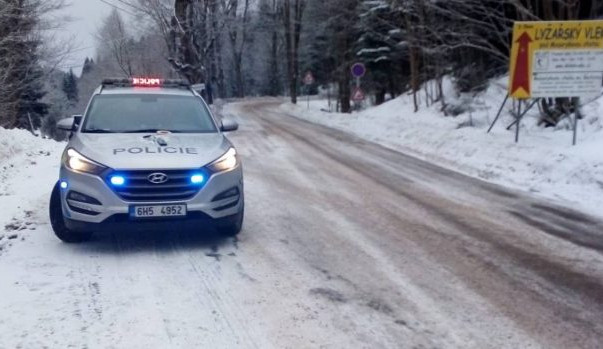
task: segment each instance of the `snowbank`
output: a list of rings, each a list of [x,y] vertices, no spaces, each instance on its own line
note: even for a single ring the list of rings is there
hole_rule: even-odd
[[[57,181],[61,153],[66,144],[33,136],[30,132],[22,130],[7,130],[0,127],[0,255],[6,251],[14,242],[23,240],[28,235],[24,232],[35,230],[37,225],[47,221],[47,203],[53,184]]]
[[[9,159],[27,149],[32,148],[32,145],[40,142],[44,144],[48,141],[33,136],[29,131],[23,130],[8,130],[0,127],[0,165],[4,165]]]
[[[578,146],[571,146],[572,134],[569,122],[564,122],[555,129],[539,127],[537,123],[538,108],[526,116],[521,124],[520,141],[517,145],[514,141],[514,129],[507,131],[506,127],[514,120],[508,112],[511,103],[491,133],[486,132],[506,94],[506,87],[502,79],[491,84],[488,90],[474,98],[463,96],[451,97],[451,84],[447,81],[448,103],[465,104],[470,100],[471,112],[466,112],[455,117],[445,117],[440,111],[440,103],[427,108],[423,104],[420,111],[415,114],[411,96],[405,95],[382,105],[351,114],[328,113],[327,100],[313,100],[308,110],[305,101],[296,106],[286,103],[281,105],[280,110],[301,118],[355,134],[360,137],[416,156],[485,180],[535,193],[567,205],[575,205],[593,214],[603,216],[603,122],[603,97],[589,102],[582,108],[586,118],[579,123]]]

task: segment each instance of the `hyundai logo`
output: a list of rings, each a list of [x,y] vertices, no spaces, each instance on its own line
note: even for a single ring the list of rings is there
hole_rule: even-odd
[[[166,174],[162,173],[152,173],[147,177],[149,182],[153,183],[154,184],[161,184],[166,183],[169,179],[169,178]]]

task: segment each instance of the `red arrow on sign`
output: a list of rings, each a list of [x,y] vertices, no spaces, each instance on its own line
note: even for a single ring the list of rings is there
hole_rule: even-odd
[[[511,93],[515,93],[518,89],[523,88],[525,92],[529,95],[530,93],[529,61],[529,45],[533,41],[527,32],[524,32],[519,38],[516,42],[520,43],[516,61],[515,72],[514,71]]]
[[[362,101],[365,99],[365,95],[363,91],[360,87],[356,87],[353,92],[352,95],[352,99],[355,101]]]

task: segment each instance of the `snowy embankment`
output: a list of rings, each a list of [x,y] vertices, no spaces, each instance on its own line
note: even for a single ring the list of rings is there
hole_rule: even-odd
[[[43,224],[48,221],[46,205],[53,185],[58,178],[59,159],[65,144],[37,137],[24,130],[7,130],[0,127],[0,255],[16,241],[25,240],[24,230],[36,230],[37,224]]]
[[[440,112],[441,103],[426,108],[424,103],[419,111],[415,114],[411,95],[405,95],[382,105],[351,114],[328,113],[327,100],[312,100],[308,110],[305,101],[296,106],[289,103],[282,104],[280,110],[307,120],[352,133],[360,137],[487,181],[530,192],[557,201],[561,204],[570,205],[599,216],[603,216],[603,116],[603,98],[587,101],[582,110],[585,115],[578,128],[578,146],[572,146],[572,132],[567,119],[556,128],[544,128],[537,125],[538,108],[534,108],[522,121],[519,144],[514,143],[514,129],[505,129],[514,120],[510,113],[511,100],[507,105],[504,113],[490,134],[486,132],[505,96],[506,90],[502,79],[491,85],[490,89],[473,99],[459,97],[451,99],[452,93],[447,94],[448,102],[460,105],[471,99],[471,111],[452,117],[446,117]]]

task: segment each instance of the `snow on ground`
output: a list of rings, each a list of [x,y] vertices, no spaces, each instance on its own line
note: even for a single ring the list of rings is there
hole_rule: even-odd
[[[86,244],[76,245],[63,244],[53,236],[48,219],[48,201],[52,187],[57,180],[60,155],[65,144],[33,137],[25,131],[0,129],[0,238],[0,348],[217,348],[394,347],[403,335],[408,345],[435,346],[450,341],[432,326],[418,321],[426,312],[412,316],[400,311],[406,320],[397,317],[398,303],[382,295],[397,295],[380,273],[368,272],[373,278],[364,275],[366,271],[357,267],[341,271],[338,264],[351,265],[360,258],[376,258],[389,266],[391,262],[366,237],[349,240],[350,229],[338,229],[337,218],[346,216],[316,208],[308,212],[308,200],[289,200],[294,196],[275,187],[264,175],[263,159],[250,156],[259,149],[265,150],[275,143],[252,132],[232,134],[236,141],[247,145],[239,148],[247,161],[246,187],[248,207],[244,231],[238,239],[212,239],[197,233],[171,232],[128,234],[124,232],[102,236]],[[277,153],[272,153],[268,174],[283,169],[291,181],[298,183],[308,179],[290,161],[297,156],[281,139]],[[260,124],[247,120],[247,127],[262,130]],[[394,273],[394,285],[405,279],[398,273]],[[336,261],[333,277],[329,272],[331,258]],[[369,246],[369,256],[360,249]],[[339,275],[345,272],[349,279]]]
[[[343,165],[333,168],[326,153],[298,162],[309,149],[304,141],[291,144],[291,138],[267,127],[281,115],[266,120],[255,118],[240,118],[242,131],[231,135],[246,164],[246,198],[248,205],[245,227],[239,239],[211,240],[201,234],[172,233],[109,234],[83,245],[63,244],[53,236],[48,220],[48,195],[58,176],[59,157],[65,144],[34,137],[24,131],[0,130],[0,348],[108,348],[209,348],[399,347],[401,342],[410,347],[540,347],[559,347],[578,338],[585,342],[598,333],[592,318],[599,319],[592,290],[583,291],[597,282],[598,274],[582,271],[596,269],[598,254],[561,239],[515,229],[518,223],[512,220],[507,232],[498,220],[488,234],[465,234],[436,211],[455,212],[460,208],[442,198],[428,220],[422,207],[408,204],[394,214],[382,208],[403,197],[388,189],[399,182],[367,181],[365,190],[357,191],[356,181],[340,176],[349,169]],[[424,123],[448,125],[450,120],[426,115]],[[354,204],[365,199],[372,212],[385,212],[383,217],[365,213],[365,208]],[[530,249],[538,259],[515,258],[523,248]],[[311,143],[332,135],[325,132],[306,139]],[[406,224],[435,234],[417,234],[415,229],[403,229]],[[476,222],[467,217],[469,227],[485,220],[477,214]],[[549,322],[552,313],[565,321]],[[344,121],[367,114],[338,117]],[[352,163],[361,163],[367,156],[359,155]],[[354,178],[363,178],[362,173],[346,172]],[[525,283],[535,287],[522,292]],[[306,128],[304,135],[311,135],[314,129]],[[584,258],[584,253],[593,253],[594,258]],[[290,118],[288,125],[301,125]],[[444,246],[447,253],[434,253]]]
[[[506,94],[506,87],[503,79],[493,82],[488,90],[471,101],[471,111],[452,117],[446,117],[440,112],[441,103],[426,108],[424,103],[419,111],[415,114],[411,95],[405,95],[382,105],[351,114],[329,113],[327,99],[311,100],[309,110],[304,99],[297,105],[286,103],[281,105],[280,110],[307,120],[352,133],[360,137],[485,180],[531,192],[554,200],[566,205],[572,205],[599,216],[603,215],[603,132],[603,98],[587,101],[583,108],[585,119],[579,123],[578,146],[572,146],[572,134],[570,123],[566,121],[556,128],[544,128],[537,125],[538,109],[534,108],[524,119],[521,125],[519,144],[514,143],[515,131],[505,129],[514,120],[510,113],[511,100],[507,106],[505,112],[490,134],[486,132]],[[451,83],[447,82],[446,86],[448,103],[462,105],[471,99],[466,96],[453,97]]]
[[[48,201],[41,198],[48,198],[53,185],[58,178],[59,161],[57,160],[66,144],[33,136],[28,131],[20,130],[7,130],[0,127],[0,255],[17,242],[26,239],[27,235],[35,233],[38,222],[45,222],[47,209],[43,205]]]

